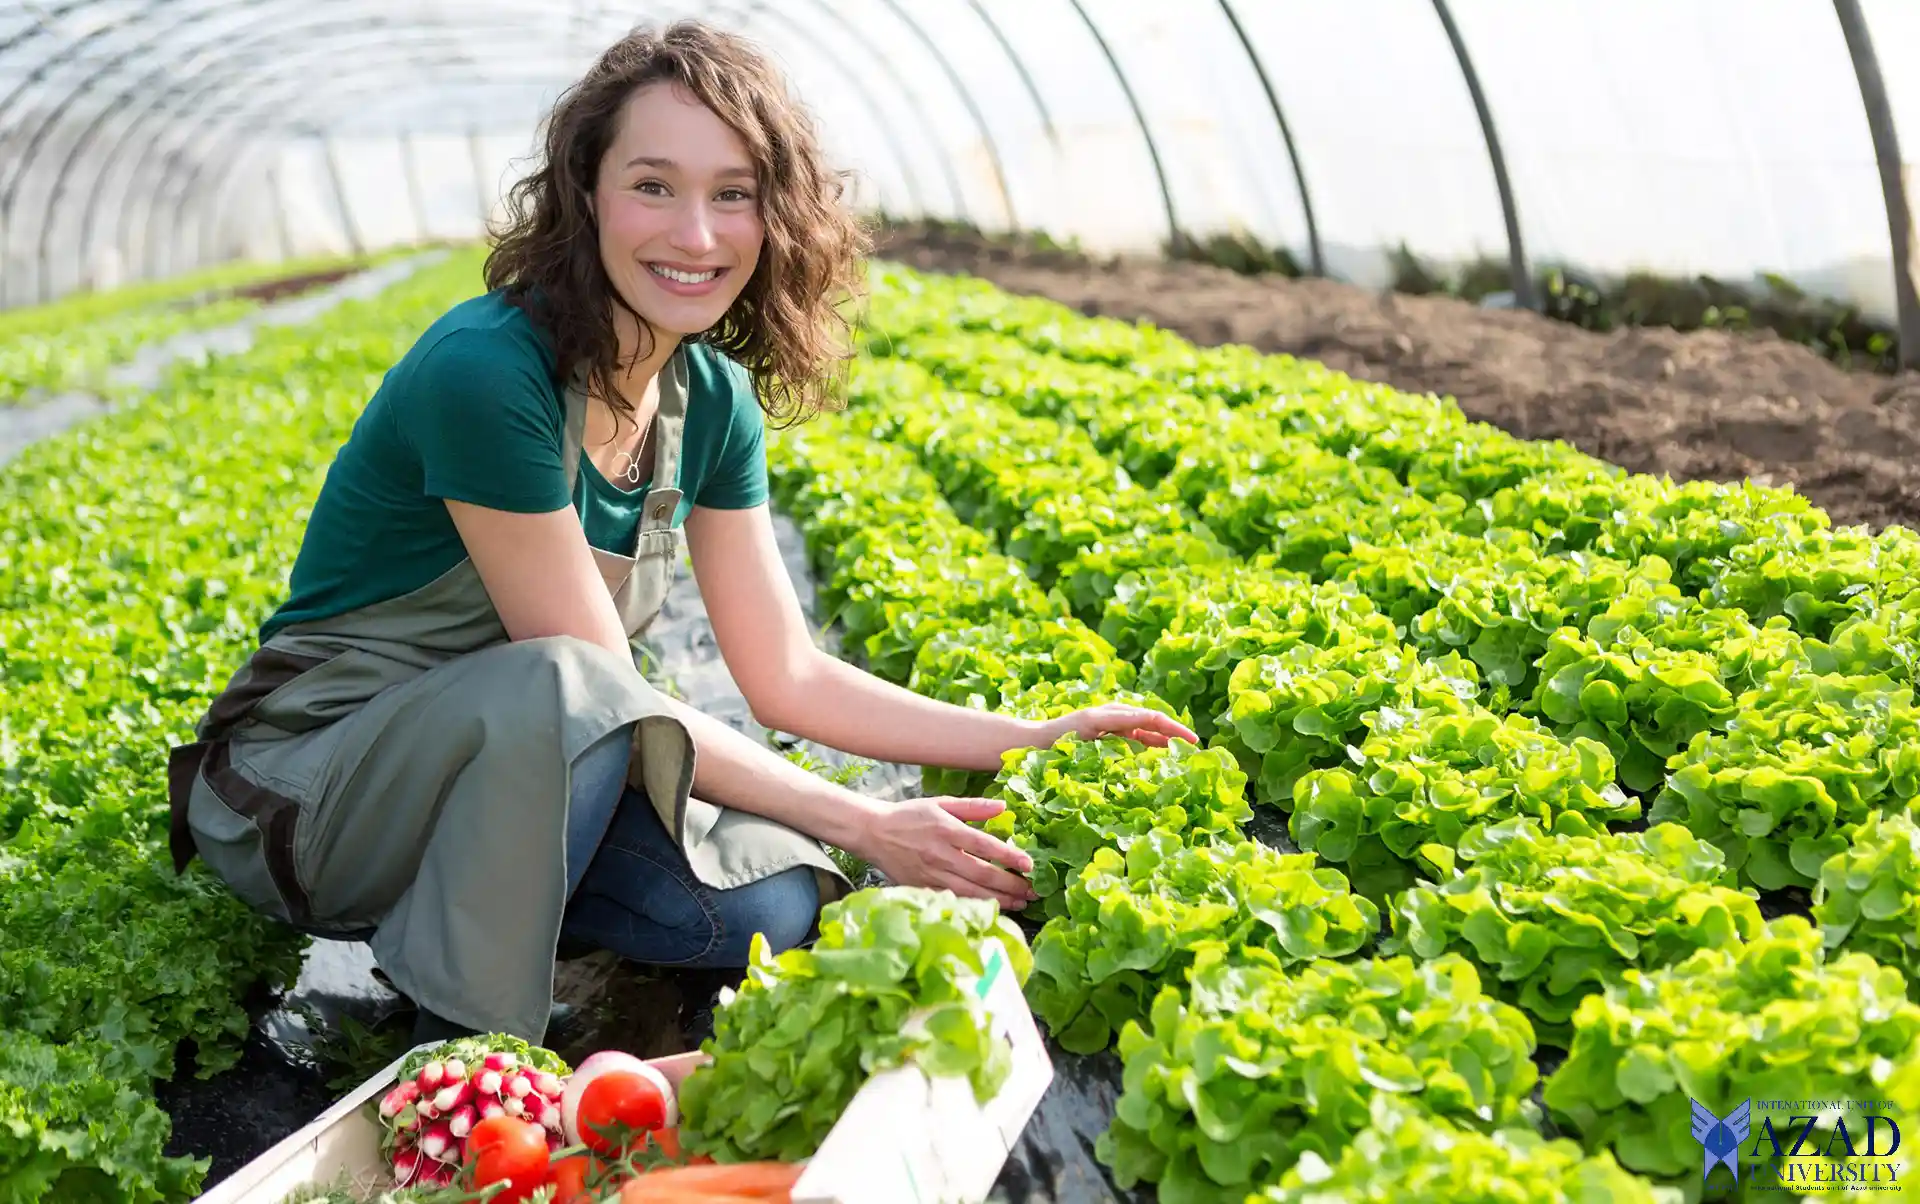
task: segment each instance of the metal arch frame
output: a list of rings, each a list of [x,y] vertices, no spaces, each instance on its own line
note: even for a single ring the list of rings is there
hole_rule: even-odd
[[[840,25],[880,66],[901,94],[926,132],[931,143],[940,152],[945,151],[937,135],[937,127],[921,103],[919,93],[909,85],[893,64],[845,14],[827,0],[813,0],[815,7]],[[811,30],[784,10],[764,0],[757,0],[745,11],[748,17],[758,15],[775,16],[797,35],[813,43],[815,36]],[[970,212],[966,197],[950,157],[946,153],[936,153],[955,211],[965,216]],[[1002,202],[1011,210],[1011,198],[1006,192],[1002,181]]]
[[[882,135],[892,144],[897,164],[914,203],[918,204],[919,183],[911,161],[899,144],[898,136],[887,117],[887,111],[865,88],[858,75],[847,70],[846,75],[854,83],[856,91],[866,103]],[[178,232],[184,219],[186,201],[194,192],[198,182],[215,160],[210,157],[203,160],[192,169],[184,186],[177,190],[181,202],[173,207],[174,229]],[[147,248],[158,247],[164,240],[157,237],[160,206],[157,202],[149,212]],[[753,16],[765,9],[764,0],[756,0],[745,8],[729,15],[744,25]],[[220,115],[242,120],[253,115],[253,110],[242,105]],[[838,58],[809,38],[809,43],[832,65],[845,67]],[[250,82],[247,72],[240,71],[220,81],[221,86]],[[202,110],[204,117],[196,134],[212,126],[217,111]],[[228,157],[229,165],[245,161],[249,152],[243,149]],[[129,182],[129,192],[139,177],[139,170],[151,156],[146,156],[137,167]],[[242,149],[259,140],[244,138],[239,143]],[[260,94],[254,93],[255,102],[260,102]],[[162,195],[166,191],[163,178]],[[154,262],[150,253],[148,263]],[[379,91],[376,86],[368,91]]]
[[[1518,307],[1537,311],[1540,307],[1527,261],[1515,197],[1508,174],[1495,123],[1463,36],[1454,20],[1446,0],[1432,0],[1470,94],[1471,100],[1484,137],[1498,192],[1507,239],[1511,286]]]
[[[14,174],[4,199],[4,213],[10,221],[19,190],[50,132],[64,124],[61,120],[78,99],[89,94],[118,67],[186,29],[208,20],[227,17],[244,8],[261,15],[274,11],[273,0],[236,4],[210,4],[199,7],[151,31],[148,36],[123,49],[107,62],[107,70],[97,70],[82,79],[50,112],[32,127],[31,145]],[[920,24],[892,0],[884,0],[895,14],[934,56],[985,141],[994,160],[997,184],[1010,222],[1018,228],[1018,219],[997,141],[966,84]],[[124,104],[142,95],[137,85],[126,90],[95,112],[81,141],[69,149],[69,155],[49,195],[48,212],[42,226],[39,271],[43,291],[51,279],[51,251],[45,237],[56,202],[67,194],[72,162],[90,145],[109,115],[119,112]],[[73,59],[88,45],[125,29],[130,22],[138,22],[162,7],[162,0],[153,0],[127,16],[88,32],[80,38],[64,43],[59,53],[52,55],[7,96],[5,104],[13,101],[47,74],[47,67]],[[1058,148],[1058,135],[1050,113],[1023,61],[988,13],[974,0],[973,8],[1006,53],[1036,105],[1051,142]],[[876,59],[929,130],[934,129],[915,92],[842,13],[822,0],[814,0],[820,9],[863,42],[871,57]],[[95,242],[99,201],[105,190],[103,186],[112,175],[117,156],[107,156],[101,171],[94,176],[78,250],[83,272],[85,256]],[[114,150],[155,115],[165,113],[169,102],[188,94],[188,90],[170,89],[160,92],[139,116],[123,125]],[[910,158],[899,145],[889,124],[882,119],[876,123],[893,144],[894,157],[911,194],[919,190]],[[829,54],[800,23],[786,21],[796,34],[831,62],[844,67],[837,57]],[[951,165],[943,157],[942,164],[948,169],[950,193],[959,211],[966,212],[965,196],[951,173]],[[34,37],[45,36],[42,26],[35,26],[7,42],[0,50],[11,49]],[[265,16],[221,33],[222,38],[245,37],[250,27],[257,28]],[[176,161],[195,138],[191,134],[181,140],[172,159]],[[140,179],[140,163],[129,176],[126,192],[131,192]],[[876,118],[883,118],[886,110],[868,95],[869,106]],[[511,6],[500,15],[519,20],[525,15]],[[460,57],[452,56],[434,65],[455,65]],[[150,241],[146,256],[150,263],[155,257],[155,245]],[[145,84],[162,71],[149,71],[139,82]],[[125,219],[132,212],[130,205],[123,214],[122,229],[129,233]],[[749,17],[764,5],[754,3],[744,15]],[[156,203],[151,207],[149,226],[161,207]],[[57,10],[60,15],[83,6],[76,4]],[[195,53],[207,49],[205,42],[194,45]],[[203,174],[206,165],[204,161],[193,175]],[[230,41],[221,49],[230,54],[233,48]],[[911,202],[924,209],[924,202],[914,198]],[[182,201],[192,190],[190,186],[182,192]],[[435,22],[451,32],[451,26]],[[365,27],[363,19],[355,27]]]
[[[269,135],[312,133],[325,137],[325,131],[302,129],[309,120],[304,105],[289,109],[286,102],[300,100],[300,90],[272,89],[260,102],[288,115],[288,120],[255,136],[223,141],[232,126],[243,126],[259,115],[259,107],[235,107],[220,111],[199,127],[203,133],[221,135],[218,146],[235,148],[229,153],[197,157],[179,173],[172,172],[172,165],[186,161],[184,145],[162,160],[152,205],[146,209],[142,249],[150,275],[162,275],[171,270],[190,229],[193,233],[191,261],[199,261],[219,239],[220,219],[226,215],[226,197],[248,178],[242,168],[251,169],[254,149],[264,146]],[[375,96],[430,95],[425,89],[409,92],[395,91],[390,70],[411,60],[377,55],[364,61],[366,70],[347,77],[352,86],[306,97],[316,103],[350,103]],[[340,180],[331,142],[324,146],[334,198],[350,247],[358,254],[365,250],[352,207]],[[485,92],[487,84],[458,78],[435,85],[433,94],[455,95],[455,88]],[[411,164],[406,163],[407,187],[421,233],[425,233],[424,211],[418,202]],[[393,136],[401,145],[403,160],[408,155],[405,141],[414,131],[394,131]],[[169,256],[165,270],[158,265],[162,250]],[[190,219],[197,210],[201,221],[196,229]],[[202,180],[218,168],[217,174],[206,184]],[[171,208],[162,207],[171,198]]]
[[[1021,226],[999,144],[973,94],[947,56],[919,22],[912,16],[898,0],[880,0],[912,33],[939,65],[959,99],[968,112],[985,145],[1010,229],[1017,234]]]
[[[1057,156],[1062,150],[1061,140],[1050,110],[1023,58],[985,7],[983,0],[968,0],[971,9],[985,26],[1014,68],[1038,114],[1045,134]]]
[[[889,118],[889,109],[871,92],[860,74],[848,66],[848,62],[817,38],[810,28],[786,14],[773,10],[766,0],[751,0],[746,5],[727,14],[727,19],[737,21],[742,28],[749,25],[753,17],[765,13],[779,17],[782,23],[823,60],[849,81],[891,150],[908,192],[910,204],[924,208],[924,186],[898,131]],[[894,80],[925,127],[929,141],[937,144],[933,124],[916,102],[911,89],[895,75]],[[940,162],[948,169],[948,182],[955,207],[965,212],[965,198],[943,157]]]
[[[1309,188],[1295,140],[1279,99],[1277,90],[1251,40],[1229,0],[1218,0],[1219,6],[1229,22],[1263,89],[1282,138],[1296,181],[1308,236],[1311,275],[1318,277],[1325,276],[1326,272],[1323,250]]]
[[[128,61],[152,50],[157,44],[205,21],[241,11],[269,8],[283,0],[231,0],[194,9],[171,22],[144,20],[167,5],[167,0],[150,0],[130,18],[97,28],[81,38],[63,45],[58,52],[45,58],[10,94],[0,100],[0,117],[4,117],[31,84],[44,79],[48,69],[72,61],[80,51],[97,40],[133,25],[145,28],[147,37],[123,48],[82,79],[30,128],[27,147],[16,170],[8,179],[7,189],[0,196],[0,221],[11,212],[11,196],[17,180],[22,178],[49,130],[58,127],[72,104]],[[85,6],[75,3],[59,11],[59,16]],[[21,41],[17,38],[0,49],[0,53]],[[193,50],[201,50],[205,43],[194,43]],[[337,12],[328,16],[329,21],[337,19]]]
[[[1869,28],[1857,0],[1834,0],[1835,9],[1853,66],[1874,149],[1889,226],[1889,236],[1896,297],[1899,366],[1904,369],[1920,369],[1920,259],[1916,259],[1916,238],[1912,200],[1907,193],[1897,131]]]
[[[109,78],[109,71],[95,71],[77,82],[34,126],[16,170],[0,194],[0,249],[11,246],[20,186],[28,178],[48,137],[65,124],[63,119],[78,100],[94,91],[101,81]],[[42,216],[42,258],[44,262],[45,231],[55,201],[61,195],[73,161],[87,146],[106,117],[143,94],[138,89],[165,77],[171,62],[150,69],[135,86],[129,87],[92,114],[82,138],[69,148]],[[259,18],[251,24],[257,29],[279,0],[247,0],[241,5],[215,6],[199,9],[113,57],[108,64],[110,70],[147,50],[161,38],[173,35],[211,16],[230,14],[243,6]],[[181,88],[154,90],[154,107],[180,92]],[[337,13],[321,19],[320,24],[344,24]],[[207,43],[194,43],[190,53],[205,51]],[[231,40],[221,49],[230,55],[236,48]],[[104,177],[95,176],[96,185]]]
[[[168,70],[165,66],[157,67],[95,111],[61,163],[48,193],[41,215],[39,257],[43,296],[52,258],[49,238],[59,204],[67,195],[72,175],[110,116],[123,110],[124,105],[141,97],[143,86]],[[93,176],[79,243],[81,261],[93,244],[92,218],[99,198],[117,160],[117,151],[124,138],[115,145],[115,155],[103,156],[101,169]],[[168,102],[184,93],[181,89],[154,89],[151,103],[145,106],[141,116],[164,112]],[[458,65],[468,56],[450,53],[437,58],[420,57],[416,64],[436,70]],[[271,44],[272,40],[243,38],[227,43],[221,50],[227,56]],[[345,25],[337,16],[318,23],[318,27],[364,28],[363,24]],[[299,26],[295,32],[311,33],[317,26]],[[156,135],[149,147],[158,147],[164,140]],[[135,121],[122,130],[123,135],[139,126]],[[32,165],[22,167],[22,179]],[[449,29],[443,36],[455,37]]]
[[[1151,160],[1162,199],[1169,232],[1170,251],[1177,256],[1186,248],[1187,240],[1180,224],[1168,177],[1160,151],[1142,106],[1113,50],[1081,0],[1069,0],[1073,8],[1093,38],[1112,71],[1128,103]]]
[[[224,72],[211,80],[202,75],[191,88],[172,90],[150,98],[135,117],[123,124],[113,144],[113,153],[100,157],[105,166],[95,178],[96,185],[104,184],[112,175],[126,141],[152,123],[156,115],[171,116],[171,109],[187,107],[176,102],[187,96],[198,104],[238,81],[251,81],[258,73],[244,70]],[[912,203],[919,204],[922,185],[910,157],[904,153],[899,136],[888,119],[888,111],[867,90],[861,76],[846,69],[844,62],[815,44],[813,49],[853,82],[855,90],[893,151]],[[92,246],[103,186],[89,190],[86,224],[83,229],[83,245]],[[157,143],[149,143],[137,156],[123,195],[133,192],[150,162]],[[136,206],[128,205],[121,211],[121,243],[129,243]],[[124,102],[143,99],[139,84],[130,87],[108,109],[117,111]],[[200,114],[201,119],[181,143],[190,143],[212,120],[212,114]],[[147,225],[151,231],[160,206],[153,204],[149,207]],[[139,83],[149,82],[155,73],[151,73]]]
[[[185,136],[163,153],[158,138],[145,144],[136,155],[121,195],[147,198],[141,252],[150,275],[163,274],[159,264],[162,251],[168,252],[168,271],[172,267],[185,224],[188,203],[201,176],[216,166],[233,166],[238,154],[221,155],[226,142],[215,142],[212,153],[190,154],[197,144],[216,132],[224,140],[230,126],[276,111],[285,112],[286,102],[307,94],[317,100],[328,93],[314,93],[305,81],[282,79],[278,85],[258,88],[253,106],[198,108]],[[422,55],[442,50],[441,40],[459,41],[461,36],[444,28],[404,26],[406,45],[395,48],[390,40],[356,57],[345,77],[368,85],[352,90],[355,97],[395,92],[391,70],[423,61]],[[122,206],[118,244],[131,248],[135,208]],[[527,54],[489,48],[480,58],[487,63],[498,57],[509,66],[525,65]],[[471,46],[462,53],[432,60],[437,67],[477,66]],[[358,243],[352,214],[341,193],[337,198],[350,242]],[[449,90],[468,82],[458,75],[443,75],[432,86]],[[313,54],[338,54],[338,43],[309,47],[294,62]],[[174,239],[161,239],[161,216],[169,205]],[[108,173],[103,170],[89,200],[105,196]],[[157,174],[150,190],[139,187],[143,173],[152,164]],[[220,81],[242,87],[255,82],[243,75],[228,75]],[[260,137],[285,127],[283,123],[261,128]],[[514,76],[515,83],[537,81],[538,75]],[[122,142],[139,127],[131,122],[122,132]],[[83,225],[82,247],[93,245]],[[183,163],[192,165],[177,175],[172,168]],[[203,243],[197,234],[194,249],[196,259]],[[158,119],[167,115],[150,111],[146,116]],[[244,147],[250,139],[241,137],[236,144]],[[288,60],[282,59],[273,66],[284,68]],[[117,156],[107,155],[103,160],[111,164]],[[400,54],[381,53],[396,48]]]

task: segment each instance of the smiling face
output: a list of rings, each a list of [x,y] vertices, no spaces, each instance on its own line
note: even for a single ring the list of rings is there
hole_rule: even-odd
[[[706,331],[720,321],[755,273],[765,235],[753,158],[737,133],[686,89],[664,83],[643,87],[627,100],[616,133],[601,161],[593,199],[601,260],[609,277],[623,299],[665,342]],[[615,309],[623,344],[631,348],[631,318]]]

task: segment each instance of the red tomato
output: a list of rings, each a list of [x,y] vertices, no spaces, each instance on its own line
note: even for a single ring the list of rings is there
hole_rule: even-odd
[[[485,1119],[474,1126],[467,1140],[466,1159],[474,1169],[474,1186],[478,1188],[504,1181],[510,1185],[491,1198],[492,1204],[511,1204],[524,1199],[542,1185],[549,1171],[550,1149],[543,1127],[509,1116],[502,1115]]]
[[[581,1094],[576,1121],[581,1143],[596,1152],[609,1153],[636,1141],[666,1124],[667,1102],[653,1082],[639,1074],[627,1071],[610,1071],[597,1075]]]
[[[552,1164],[544,1182],[555,1187],[552,1204],[584,1204],[587,1198],[586,1182],[592,1170],[591,1160],[585,1155],[574,1155]]]

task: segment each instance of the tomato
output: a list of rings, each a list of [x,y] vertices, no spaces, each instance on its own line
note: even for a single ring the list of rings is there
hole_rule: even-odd
[[[510,1185],[491,1198],[493,1204],[511,1204],[524,1199],[542,1185],[549,1171],[550,1149],[543,1127],[509,1116],[502,1115],[485,1119],[474,1126],[467,1139],[466,1158],[474,1170],[474,1186],[478,1188],[504,1181]]]
[[[586,1184],[593,1167],[587,1155],[574,1155],[552,1164],[544,1181],[555,1188],[551,1204],[585,1204],[588,1198]]]
[[[667,1101],[654,1083],[642,1075],[625,1071],[609,1071],[598,1075],[580,1096],[576,1124],[581,1143],[596,1152],[611,1153],[664,1126],[667,1121]]]

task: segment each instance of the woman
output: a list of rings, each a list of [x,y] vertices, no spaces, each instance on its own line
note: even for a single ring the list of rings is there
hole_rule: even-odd
[[[562,939],[658,966],[742,966],[755,931],[780,950],[807,939],[820,906],[850,889],[822,842],[864,857],[890,879],[1023,906],[1029,858],[968,824],[999,812],[997,801],[942,798],[888,804],[833,785],[645,683],[634,646],[658,612],[685,542],[724,660],[760,723],[858,755],[902,763],[993,769],[1007,750],[1117,732],[1155,743],[1194,734],[1151,710],[1107,705],[1043,724],[936,703],[861,672],[816,648],[777,550],[768,511],[762,413],[801,418],[824,406],[847,333],[835,307],[860,281],[863,240],[805,114],[766,59],[745,42],[692,22],[624,38],[560,99],[546,129],[543,164],[510,193],[511,220],[486,265],[488,292],[445,313],[391,370],[337,455],[313,510],[283,606],[262,626],[261,643],[169,765],[176,863],[198,854],[249,904],[318,936],[367,940],[391,982],[417,1005],[416,1041],[486,1030],[545,1040],[556,951]]]

